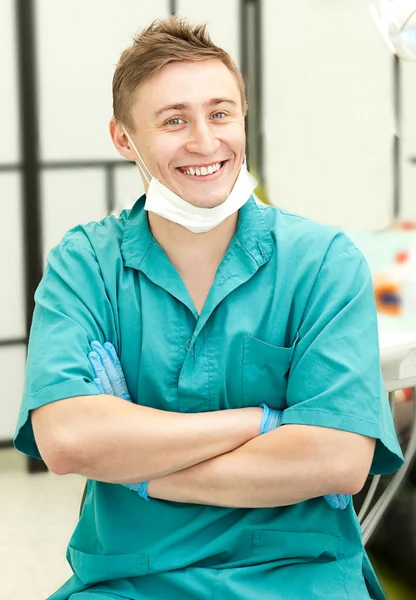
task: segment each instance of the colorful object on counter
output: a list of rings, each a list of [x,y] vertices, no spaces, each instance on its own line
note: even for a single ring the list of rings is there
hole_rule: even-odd
[[[373,277],[373,281],[377,311],[384,314],[403,318],[409,326],[414,326],[416,329],[416,248],[398,251],[395,256],[394,265],[384,273],[376,274]]]
[[[378,312],[392,316],[399,316],[401,313],[401,309],[400,286],[399,282],[385,275],[378,274],[373,276],[373,281],[376,304],[376,308]]]
[[[397,390],[395,393],[395,400],[397,404],[399,404],[405,402],[411,402],[412,400],[412,389],[410,388],[405,388],[407,389]]]

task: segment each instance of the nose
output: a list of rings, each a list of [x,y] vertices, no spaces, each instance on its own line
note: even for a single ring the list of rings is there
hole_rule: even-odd
[[[208,156],[212,156],[217,152],[221,145],[221,143],[215,131],[214,125],[204,119],[205,120],[199,120],[193,123],[190,129],[190,134],[186,146],[187,152],[197,154]]]

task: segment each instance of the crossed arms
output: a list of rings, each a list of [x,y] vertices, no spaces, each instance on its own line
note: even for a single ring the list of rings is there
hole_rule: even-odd
[[[32,425],[39,450],[49,469],[56,474],[76,473],[91,479],[113,483],[128,483],[134,481],[149,481],[149,496],[166,500],[221,506],[250,508],[288,505],[328,494],[354,494],[361,490],[369,472],[375,448],[375,440],[361,435],[328,428],[299,425],[286,425],[259,437],[262,408],[247,408],[192,414],[167,412],[130,403],[117,397],[105,394],[64,399],[32,410]]]

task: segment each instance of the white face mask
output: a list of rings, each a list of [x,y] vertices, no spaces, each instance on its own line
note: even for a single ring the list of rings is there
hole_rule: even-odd
[[[169,189],[150,173],[127,131],[123,128],[124,132],[135,151],[139,160],[135,162],[149,185],[146,195],[145,210],[150,211],[164,218],[181,225],[193,233],[203,233],[215,228],[227,218],[236,212],[247,202],[258,183],[254,177],[248,172],[245,160],[241,167],[238,177],[229,195],[222,204],[213,208],[202,208],[191,205]]]

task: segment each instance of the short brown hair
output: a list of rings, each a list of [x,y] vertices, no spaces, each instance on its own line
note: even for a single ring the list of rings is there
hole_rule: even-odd
[[[247,112],[246,90],[243,78],[237,66],[228,53],[213,43],[206,29],[208,24],[198,25],[190,25],[184,18],[172,17],[164,20],[156,20],[148,27],[138,33],[133,39],[133,44],[123,52],[116,67],[113,79],[113,112],[114,118],[120,121],[126,126],[134,130],[134,125],[131,116],[131,109],[134,99],[134,93],[143,81],[160,70],[164,66],[170,63],[186,61],[200,61],[212,59],[220,59],[236,77],[241,95],[243,114]]]

